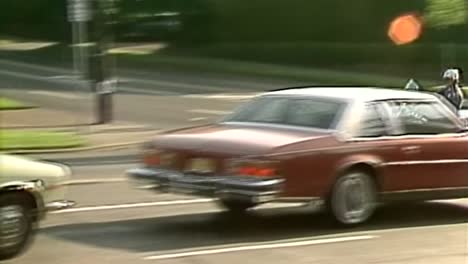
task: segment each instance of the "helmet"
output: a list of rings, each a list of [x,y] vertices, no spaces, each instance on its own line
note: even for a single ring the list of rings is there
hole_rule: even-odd
[[[449,69],[444,72],[443,77],[444,79],[457,80],[458,82],[459,78],[459,71],[456,69]]]

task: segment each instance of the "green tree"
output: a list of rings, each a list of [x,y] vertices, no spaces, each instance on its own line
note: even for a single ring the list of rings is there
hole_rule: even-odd
[[[429,25],[436,28],[446,28],[450,26],[465,24],[467,21],[467,5],[465,0],[427,0],[426,14],[425,17]]]

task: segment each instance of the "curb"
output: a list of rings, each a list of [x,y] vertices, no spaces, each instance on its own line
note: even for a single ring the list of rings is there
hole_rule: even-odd
[[[144,140],[139,140],[141,141],[136,141],[123,143],[119,143],[103,145],[94,146],[86,147],[73,148],[63,149],[56,149],[34,150],[21,150],[5,151],[6,153],[11,154],[50,154],[69,153],[82,152],[100,150],[104,150],[124,148],[143,144],[144,143],[148,141]]]
[[[100,127],[94,126],[92,127],[80,127],[78,128],[79,132],[78,133],[83,135],[94,134],[99,134],[110,133],[108,134],[117,133],[126,133],[124,132],[131,133],[151,132],[158,133],[162,131],[163,130],[149,126],[130,126],[124,127],[126,126],[118,127],[106,127],[104,126]]]
[[[14,111],[27,110],[39,108],[36,106],[16,106],[18,107],[13,107],[1,108],[0,111]]]
[[[148,126],[120,127],[113,128],[111,127],[98,127],[76,126],[43,126],[45,127],[37,126],[30,127],[14,126],[9,126],[11,127],[6,126],[1,129],[10,130],[17,130],[40,131],[46,131],[65,132],[69,132],[78,133],[83,135],[94,134],[98,134],[111,133],[109,134],[118,133],[128,133],[133,132],[137,133],[142,132],[149,132],[154,131],[159,132],[162,130]]]
[[[127,179],[125,178],[115,178],[113,179],[101,179],[81,180],[71,180],[64,183],[64,185],[69,186],[75,186],[90,185],[101,184],[114,183],[118,183],[127,182]]]

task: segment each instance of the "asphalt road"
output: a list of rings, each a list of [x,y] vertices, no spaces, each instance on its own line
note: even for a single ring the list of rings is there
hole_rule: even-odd
[[[212,122],[224,116],[229,113],[237,106],[242,103],[242,100],[237,98],[220,98],[200,97],[184,95],[178,96],[145,95],[137,94],[116,94],[114,97],[114,120],[121,122],[149,125],[157,129],[169,129]],[[58,123],[71,124],[74,122],[82,124],[87,119],[90,123],[94,118],[94,99],[88,96],[65,98],[62,97],[63,93],[58,94],[49,92],[39,93],[28,90],[17,90],[3,89],[2,94],[11,98],[28,102],[32,104],[50,109],[55,109],[60,111],[65,110],[79,116],[79,118],[73,117],[74,120],[59,120]]]
[[[145,94],[150,93],[160,94],[215,93],[228,91],[233,92],[258,91],[282,87],[292,85],[298,85],[303,83],[296,81],[266,78],[255,78],[243,76],[223,74],[178,72],[166,70],[157,70],[149,69],[145,72],[132,70],[124,67],[126,65],[120,65],[114,70],[116,77],[119,81],[119,90],[123,92],[140,92]],[[6,89],[7,87],[40,89],[45,88],[50,90],[55,89],[60,91],[77,90],[88,91],[90,88],[79,84],[83,84],[73,79],[73,69],[53,67],[37,64],[32,64],[9,60],[0,59],[0,76],[2,76],[2,84]]]
[[[172,128],[182,122],[198,122],[215,119],[229,111],[236,105],[241,98],[234,96],[238,94],[246,95],[272,89],[299,84],[295,82],[281,80],[255,79],[236,76],[227,76],[166,72],[140,72],[125,70],[117,70],[119,82],[114,100],[114,116],[116,120],[121,121],[141,123],[154,125],[160,128]],[[65,110],[80,114],[85,118],[92,119],[94,114],[95,98],[86,84],[73,78],[71,70],[28,64],[5,60],[0,60],[0,87],[3,95],[22,100],[40,106],[60,110]],[[213,95],[222,95],[222,98],[213,98]]]
[[[195,197],[160,194],[135,189],[124,180],[123,171],[136,165],[125,164],[118,166],[79,166],[73,168],[75,175],[73,179],[77,185],[70,186],[68,198],[78,201],[78,206],[71,210],[51,214],[43,223],[35,242],[25,254],[9,262],[18,264],[109,263],[117,264],[140,263],[237,263],[241,262],[258,263],[317,263],[321,264],[336,263],[420,263],[455,264],[468,263],[468,224],[468,200],[442,201],[418,204],[394,205],[381,208],[369,223],[355,228],[337,227],[326,214],[304,207],[283,207],[276,205],[255,210],[242,217],[229,216],[213,202]],[[93,180],[108,180],[113,182],[89,183]]]
[[[240,99],[233,94],[248,95],[262,91],[295,84],[293,82],[281,80],[255,79],[236,76],[228,76],[165,72],[157,71],[140,72],[129,70],[117,70],[117,76],[119,83],[114,99],[114,119],[118,121],[151,125],[157,128],[164,129],[176,128],[183,124],[198,124],[215,120],[229,112],[238,104]],[[81,116],[70,122],[91,122],[95,119],[94,115],[95,107],[95,97],[85,83],[74,78],[71,69],[54,68],[41,65],[29,64],[6,60],[0,60],[0,87],[2,95],[28,102],[32,104],[50,109],[70,111]],[[225,96],[221,98],[212,98],[213,94]]]

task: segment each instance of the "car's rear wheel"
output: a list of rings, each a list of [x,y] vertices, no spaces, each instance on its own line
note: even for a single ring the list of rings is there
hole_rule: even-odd
[[[359,224],[368,220],[374,213],[377,203],[377,194],[376,185],[373,179],[366,173],[362,171],[350,171],[337,179],[334,185],[329,202],[330,209],[334,217],[340,224],[349,225]]]
[[[255,206],[254,204],[250,202],[234,200],[222,199],[221,201],[220,199],[220,204],[230,212],[233,213],[242,213]]]
[[[0,194],[0,260],[10,259],[21,253],[25,248],[30,240],[32,234],[33,228],[32,206],[28,202],[22,194],[12,193],[8,193],[6,194]]]

